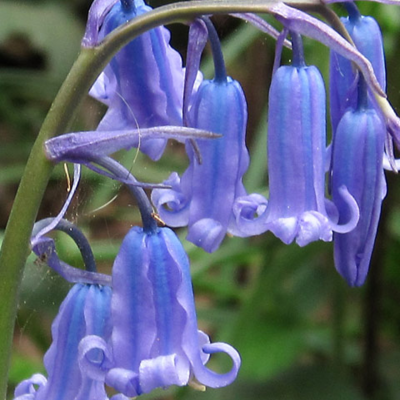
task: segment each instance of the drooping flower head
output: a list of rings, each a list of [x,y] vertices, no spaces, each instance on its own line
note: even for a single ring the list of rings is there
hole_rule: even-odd
[[[52,335],[53,341],[44,358],[44,364],[47,371],[48,379],[40,374],[35,374],[29,379],[23,381],[15,388],[15,400],[108,400],[103,384],[90,378],[80,367],[79,354],[78,350],[80,341],[87,335],[97,335],[107,341],[111,334],[110,316],[111,310],[111,298],[110,277],[96,272],[96,267],[93,254],[85,236],[76,226],[62,218],[65,209],[55,218],[48,218],[35,223],[31,239],[32,250],[42,260],[69,282],[75,283],[60,307],[59,312],[52,325]],[[59,230],[68,234],[77,245],[81,253],[85,266],[85,270],[75,268],[60,260],[56,251],[53,238],[43,236],[53,229]],[[94,362],[99,362],[101,353],[94,351],[89,355]],[[71,199],[67,199],[67,206]]]
[[[299,245],[305,245],[311,241],[321,239],[325,241],[331,241],[332,232],[325,209],[324,180],[326,128],[325,109],[325,92],[323,79],[316,67],[306,65],[300,61],[291,66],[282,66],[274,74],[269,94],[268,129],[268,169],[270,196],[267,211],[266,225],[272,232],[286,243],[291,243],[295,238]]]
[[[166,28],[158,27],[143,34],[132,41],[117,53],[92,87],[90,94],[110,107],[99,125],[98,130],[108,131],[122,130],[170,125],[182,125],[183,72],[181,57],[169,44],[170,34]],[[100,39],[124,23],[150,10],[143,0],[121,0],[115,4],[104,18],[99,34]],[[158,159],[161,155],[166,143],[166,139],[145,139],[141,141],[140,137],[134,145],[154,159]]]
[[[110,313],[111,289],[106,286],[83,284],[75,284],[61,305],[59,312],[52,326],[53,343],[45,355],[44,362],[48,375],[47,379],[40,374],[36,374],[19,384],[15,390],[15,400],[108,400],[103,384],[86,376],[79,367],[78,346],[83,337],[87,335],[98,335],[108,340],[111,332]],[[90,354],[94,362],[98,362],[99,353],[94,352]]]
[[[243,91],[238,82],[226,76],[221,53],[215,49],[214,54],[216,60],[216,78],[212,80],[206,80],[202,82],[196,94],[191,100],[191,107],[188,112],[187,121],[191,126],[220,134],[221,137],[207,142],[197,142],[202,161],[198,160],[190,143],[185,144],[190,164],[181,179],[174,173],[165,183],[172,184],[172,190],[159,190],[153,191],[152,198],[162,219],[170,226],[188,226],[188,234],[187,239],[209,252],[215,251],[219,246],[227,232],[234,232],[236,223],[232,210],[236,198],[246,194],[242,181],[242,177],[248,168],[249,158],[245,142],[245,136],[247,120],[247,106]],[[193,36],[196,25],[191,27]],[[190,75],[190,66],[188,70]]]
[[[334,251],[335,265],[338,271],[347,281],[352,286],[359,286],[364,283],[368,271],[379,220],[382,201],[386,193],[386,185],[382,167],[386,128],[381,116],[371,105],[368,100],[367,90],[362,79],[360,80],[358,98],[358,107],[347,111],[339,122],[334,138],[332,161],[332,198],[339,211],[339,221],[348,219],[348,212],[344,209],[342,200],[338,194],[338,187],[345,185],[351,194],[356,199],[360,212],[360,218],[356,228],[352,231],[344,234],[334,233]]]
[[[338,226],[334,216],[328,216],[325,197],[326,131],[325,91],[322,76],[315,66],[306,66],[303,55],[301,39],[296,33],[292,33],[293,53],[293,65],[278,67],[273,76],[269,93],[268,128],[267,148],[268,152],[269,201],[262,201],[260,195],[253,195],[242,198],[237,210],[238,219],[246,210],[253,209],[254,213],[264,203],[264,211],[253,221],[248,221],[246,230],[249,234],[260,233],[270,230],[285,243],[289,245],[294,239],[301,247],[315,240],[331,241],[333,229],[344,230],[352,229],[357,219],[356,205],[345,190],[341,192],[351,206],[352,213],[350,220],[343,226]]]
[[[207,335],[197,329],[197,325],[188,259],[176,235],[169,228],[158,228],[149,232],[135,226],[129,232],[123,242],[113,267],[113,280],[112,313],[113,329],[109,345],[95,336],[90,336],[83,341],[81,347],[86,352],[102,348],[112,368],[87,362],[87,368],[92,370],[92,375],[105,380],[106,384],[127,396],[132,397],[147,393],[158,387],[167,387],[171,385],[185,386],[194,377],[200,384],[216,388],[228,385],[235,379],[240,365],[240,357],[232,347],[222,343],[210,344]],[[204,365],[207,361],[210,353],[226,352],[232,359],[234,365],[230,372],[220,375],[207,369]]]

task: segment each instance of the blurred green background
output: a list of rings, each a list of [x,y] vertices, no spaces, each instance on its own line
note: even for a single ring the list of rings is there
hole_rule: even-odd
[[[388,195],[383,204],[383,211],[370,273],[366,285],[358,289],[350,289],[333,268],[332,243],[314,243],[304,248],[295,245],[286,246],[270,234],[248,239],[226,238],[220,249],[211,255],[185,241],[185,229],[178,232],[190,257],[200,328],[209,333],[213,341],[225,341],[237,348],[242,357],[242,366],[238,379],[230,387],[201,393],[189,387],[158,390],[143,398],[187,400],[263,399],[276,400],[358,400],[367,399],[391,400],[400,399],[400,235],[400,179],[393,174],[388,174]],[[26,159],[51,102],[78,53],[90,0],[56,1],[31,1],[1,0],[0,8],[0,241],[2,236]],[[229,73],[243,84],[249,106],[248,145],[251,152],[251,166],[245,177],[247,191],[267,194],[266,139],[266,108],[274,54],[274,41],[250,26],[228,17],[220,16],[213,19],[222,38]],[[70,286],[31,255],[25,271],[16,326],[10,380],[10,400],[16,384],[36,372],[44,372],[42,358],[51,341],[50,326],[59,306]],[[84,170],[80,187],[67,216],[84,230],[92,245],[101,271],[109,273],[121,240],[131,226],[140,222],[135,203],[122,185]],[[400,111],[399,53],[400,43],[400,8],[367,2],[359,5],[363,14],[375,16],[382,28],[387,58],[388,94],[392,104]],[[183,172],[188,162],[183,147],[171,141],[163,158],[156,164],[134,150],[115,155],[142,181],[161,182],[173,171]],[[67,180],[63,166],[58,166],[54,172],[37,219],[56,215],[66,198]],[[88,97],[81,109],[74,126],[75,130],[93,130],[104,112],[105,108]],[[318,66],[327,78],[329,51],[314,41],[305,40],[306,61]],[[62,233],[57,238],[57,248],[62,259],[76,266],[82,265],[78,250]],[[175,25],[171,27],[173,44],[185,58],[188,27]],[[230,368],[229,361],[216,354],[210,362],[211,368],[221,372]],[[212,64],[206,53],[202,69],[207,77],[212,77]],[[149,2],[154,7],[168,2],[159,0]],[[284,51],[284,63],[290,59],[290,52]],[[333,8],[343,15],[341,5]]]

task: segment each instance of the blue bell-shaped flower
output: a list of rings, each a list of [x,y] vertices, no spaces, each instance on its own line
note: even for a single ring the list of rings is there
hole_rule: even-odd
[[[245,141],[247,118],[247,105],[243,91],[239,83],[226,75],[222,56],[214,35],[213,38],[214,57],[216,58],[216,76],[214,80],[206,80],[202,82],[196,94],[191,98],[192,103],[187,118],[191,127],[214,132],[222,136],[207,142],[199,141],[197,145],[201,156],[201,164],[195,154],[191,143],[186,144],[190,165],[181,178],[175,173],[164,183],[172,185],[172,189],[168,190],[161,189],[153,191],[152,199],[158,210],[159,214],[166,224],[175,227],[188,225],[188,232],[187,239],[208,252],[213,252],[219,247],[227,232],[234,234],[238,233],[233,212],[234,203],[238,197],[247,195],[241,179],[249,166],[249,157]],[[192,76],[197,75],[193,71]]]
[[[351,210],[351,217],[342,227],[336,224],[337,217],[334,212],[328,215],[325,197],[326,133],[325,89],[322,76],[316,67],[305,65],[303,55],[301,39],[299,35],[292,33],[293,53],[293,65],[279,67],[273,75],[269,95],[267,151],[268,149],[269,201],[263,200],[261,195],[251,195],[243,198],[238,202],[236,212],[237,218],[245,220],[243,214],[259,214],[255,220],[241,221],[245,234],[257,234],[270,230],[285,243],[289,245],[294,239],[301,247],[315,240],[331,241],[332,237],[332,230],[348,231],[354,227],[358,217],[356,204],[345,189],[340,191]]]
[[[175,227],[188,225],[188,232],[187,239],[208,252],[213,252],[219,247],[227,232],[234,233],[236,223],[232,211],[236,198],[247,194],[242,182],[242,177],[248,167],[249,158],[245,142],[245,134],[247,118],[247,109],[244,94],[238,82],[228,78],[224,82],[203,80],[191,110],[191,120],[194,127],[222,134],[222,137],[208,141],[199,141],[198,145],[202,159],[201,164],[197,160],[190,144],[186,144],[186,148],[190,161],[190,165],[181,178],[175,173],[164,184],[172,184],[172,189],[158,189],[153,191],[152,199],[158,210],[159,214],[166,224]],[[168,208],[162,206],[167,204]]]
[[[184,75],[181,57],[169,44],[170,34],[166,28],[158,27],[139,36],[119,51],[92,87],[90,94],[108,106],[108,110],[99,125],[98,130],[109,131],[146,128],[158,126],[175,125],[182,125],[182,107]],[[100,40],[112,31],[133,18],[152,9],[141,0],[121,0],[116,3],[105,17],[99,33]],[[155,160],[161,157],[166,144],[167,139],[143,139],[139,138],[135,146]]]
[[[302,246],[319,239],[326,241],[330,241],[332,237],[332,231],[325,206],[325,149],[326,143],[325,94],[323,78],[315,66],[294,65],[280,67],[274,75],[269,94],[268,133],[268,169],[270,194],[265,223],[268,230],[270,230],[285,243],[289,243],[296,239],[297,243]]]
[[[59,312],[52,326],[53,343],[45,355],[44,362],[48,375],[47,379],[40,374],[36,374],[19,384],[15,390],[15,400],[108,400],[104,387],[104,384],[89,377],[81,370],[79,363],[78,349],[80,341],[87,335],[97,335],[108,341],[111,333],[110,314],[111,288],[105,286],[82,284],[75,284],[61,305]],[[101,353],[94,351],[89,354],[93,362],[99,362]]]
[[[112,313],[113,327],[110,344],[96,336],[89,336],[82,341],[81,347],[86,369],[90,371],[90,376],[95,377],[127,396],[132,397],[147,393],[158,387],[167,387],[171,385],[185,386],[194,377],[200,384],[215,388],[228,385],[235,379],[240,365],[240,357],[232,347],[222,343],[210,344],[208,337],[198,329],[188,259],[176,235],[169,228],[158,228],[154,231],[145,231],[141,228],[133,227],[125,238],[113,266],[113,280]],[[232,358],[233,367],[230,372],[220,375],[207,369],[204,365],[207,361],[210,353],[225,352]],[[104,352],[104,365],[93,363],[84,355],[96,349]],[[108,362],[112,367],[105,367]]]
[[[386,185],[383,170],[384,143],[386,135],[386,126],[380,115],[369,103],[364,81],[361,79],[358,97],[358,107],[347,111],[339,122],[334,138],[332,160],[332,177],[331,184],[333,201],[339,212],[339,222],[348,218],[348,212],[342,200],[338,194],[338,188],[344,185],[356,200],[360,211],[360,219],[355,229],[345,234],[334,233],[334,255],[336,268],[351,286],[359,286],[364,283],[368,271],[379,220],[382,201],[386,193]]]

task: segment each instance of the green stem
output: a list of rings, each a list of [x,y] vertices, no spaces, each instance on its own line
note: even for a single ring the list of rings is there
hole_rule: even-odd
[[[86,94],[90,86],[86,84],[85,80],[89,74],[88,68],[92,63],[94,49],[86,49],[81,53],[60,90],[47,116],[29,157],[13,206],[7,225],[0,255],[0,314],[0,398],[5,399],[13,331],[18,300],[18,294],[24,266],[29,252],[29,240],[34,221],[52,170],[53,166],[45,157],[43,150],[44,141],[53,136],[65,132],[68,128],[79,104]]]
[[[43,150],[43,143],[51,137],[65,133],[70,126],[78,108],[96,78],[118,50],[142,33],[157,26],[176,22],[187,21],[204,14],[220,14],[249,12],[258,13],[268,13],[270,5],[276,4],[276,0],[209,0],[183,2],[161,7],[140,16],[113,32],[96,48],[83,48],[54,101],[33,147],[18,190],[6,229],[0,255],[0,387],[0,399],[6,398],[6,390],[14,324],[18,299],[18,294],[24,267],[29,251],[29,240],[34,221],[52,170],[53,166],[45,157]],[[298,6],[306,4],[319,4],[319,0],[287,0],[287,4]]]

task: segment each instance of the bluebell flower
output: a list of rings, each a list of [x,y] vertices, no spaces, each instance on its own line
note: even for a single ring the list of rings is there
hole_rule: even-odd
[[[99,335],[107,341],[111,333],[110,314],[111,290],[108,286],[80,284],[75,284],[61,305],[59,312],[52,326],[53,343],[45,355],[44,362],[48,375],[47,380],[43,375],[37,374],[19,384],[15,390],[15,400],[107,400],[104,384],[89,377],[79,368],[78,346],[83,337],[87,335]],[[89,354],[93,362],[99,362],[101,353],[94,351]]]
[[[358,94],[358,108],[348,110],[339,122],[334,138],[332,161],[332,198],[339,211],[339,222],[348,218],[348,212],[337,192],[339,186],[345,185],[351,194],[356,199],[360,212],[360,218],[356,228],[352,231],[344,234],[334,233],[334,253],[335,265],[338,271],[347,281],[352,286],[359,286],[364,283],[368,271],[379,220],[382,201],[386,193],[386,185],[382,166],[386,131],[386,126],[380,114],[368,103],[366,88],[362,94]]]
[[[358,217],[358,210],[354,200],[345,188],[341,188],[341,193],[351,211],[349,220],[340,227],[337,223],[337,215],[330,204],[325,199],[326,131],[325,92],[323,78],[315,66],[305,66],[300,38],[292,32],[292,39],[294,54],[293,65],[279,67],[273,76],[269,93],[268,126],[268,136],[267,140],[268,154],[269,202],[260,195],[252,195],[239,199],[235,212],[238,219],[243,219],[243,213],[259,215],[242,226],[242,230],[249,235],[258,234],[269,230],[287,244],[295,240],[301,247],[315,240],[331,241],[332,237],[332,230],[348,231],[354,227]]]
[[[147,393],[158,387],[167,387],[171,385],[184,386],[194,379],[200,384],[215,388],[228,385],[235,379],[240,365],[240,357],[232,347],[222,343],[210,344],[207,335],[198,330],[188,259],[176,235],[169,228],[158,228],[152,231],[145,231],[141,228],[135,227],[129,231],[123,242],[113,266],[112,320],[113,325],[110,343],[96,336],[90,336],[84,339],[81,344],[82,357],[85,361],[85,369],[89,370],[91,375],[127,396],[132,397]],[[210,354],[223,351],[232,358],[233,366],[230,372],[220,375],[204,367]],[[86,360],[85,355],[94,350],[103,351],[105,363],[99,364]]]
[[[353,3],[347,3],[347,7],[349,11],[349,16],[340,18],[342,22],[358,50],[362,54],[370,61],[377,79],[383,91],[386,89],[386,82],[385,59],[382,36],[379,25],[374,18],[367,16],[362,16]],[[357,90],[358,75],[351,62],[334,51],[331,51],[330,58],[330,107],[333,132],[335,132],[340,119],[349,108],[355,109],[357,106],[358,88]],[[369,102],[375,104],[373,97],[370,97]]]
[[[214,56],[217,60],[216,76],[215,80],[203,80],[197,92],[191,99],[191,106],[187,114],[187,123],[191,126],[196,128],[214,132],[222,136],[211,141],[202,141],[197,143],[201,159],[200,163],[190,142],[186,144],[186,150],[191,163],[181,178],[174,172],[165,183],[172,186],[170,190],[158,189],[153,191],[152,200],[158,210],[160,216],[166,224],[173,227],[188,226],[188,232],[187,239],[208,252],[213,252],[219,247],[227,232],[234,234],[239,233],[233,211],[236,198],[247,195],[241,179],[249,166],[249,157],[245,141],[247,118],[247,106],[243,90],[238,82],[226,76],[222,56],[218,51],[214,49]],[[188,73],[194,83],[195,73],[190,71],[188,66]]]
[[[108,110],[99,125],[97,130],[104,131],[111,131],[170,125],[182,125],[182,108],[184,73],[180,55],[169,45],[170,35],[169,31],[163,27],[158,27],[143,34],[132,41],[118,52],[92,87],[90,94],[108,106]],[[104,18],[99,34],[99,39],[103,38],[112,31],[133,18],[152,9],[141,0],[124,0],[116,3]],[[166,144],[166,139],[161,138],[140,140],[140,135],[136,142],[135,146],[155,160],[161,156]]]
[[[197,128],[212,131],[223,136],[211,141],[197,142],[202,158],[201,165],[197,160],[190,144],[186,144],[186,148],[190,161],[190,165],[181,178],[176,174],[172,174],[165,184],[171,184],[173,189],[158,189],[153,191],[152,199],[158,210],[160,216],[167,225],[175,227],[188,225],[188,232],[187,239],[209,252],[216,251],[228,231],[234,233],[236,223],[232,210],[236,198],[246,194],[242,181],[242,177],[248,168],[249,158],[245,142],[245,134],[247,119],[247,108],[245,98],[239,83],[228,77],[225,82],[207,80],[202,82],[190,112],[191,123]]]
[[[268,151],[269,203],[267,208],[266,227],[287,244],[296,239],[299,245],[306,245],[311,241],[321,239],[325,241],[331,241],[332,232],[326,211],[324,191],[325,185],[325,142],[326,138],[325,99],[324,83],[322,77],[315,66],[283,66],[278,69],[274,75],[269,94],[268,131]]]

